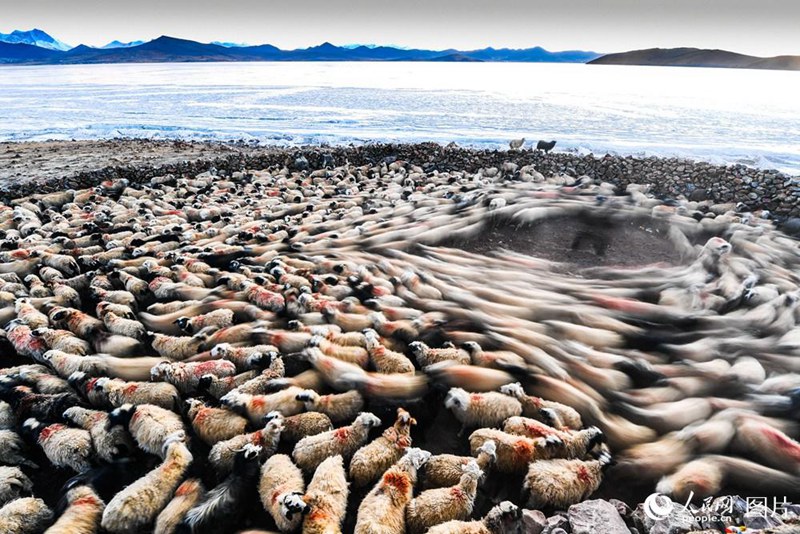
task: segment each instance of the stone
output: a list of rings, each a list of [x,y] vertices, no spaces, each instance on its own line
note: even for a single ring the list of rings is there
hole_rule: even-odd
[[[743,521],[744,525],[749,529],[757,530],[776,527],[781,525],[784,523],[775,512],[767,507],[758,505],[749,508],[747,512],[744,514]]]
[[[566,516],[558,515],[548,517],[546,526],[542,533],[543,534],[556,534],[555,530],[561,529],[566,530],[566,528],[569,528],[569,521]]]
[[[643,513],[642,520],[645,527],[644,531],[650,534],[685,534],[694,530],[698,530],[700,526],[690,511],[685,508],[681,503],[673,503],[673,507],[668,516],[662,519],[655,520]]]
[[[600,526],[605,534],[629,534],[629,530],[623,519],[614,505],[604,500],[598,499],[585,501],[571,506],[568,511],[569,521],[573,534],[594,534]]]
[[[522,512],[522,522],[525,533],[536,534],[541,534],[547,526],[547,518],[544,513],[539,510],[532,510],[524,509]]]

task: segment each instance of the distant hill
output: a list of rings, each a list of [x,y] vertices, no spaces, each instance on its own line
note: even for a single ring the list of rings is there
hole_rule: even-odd
[[[600,56],[596,53],[578,51],[550,52],[540,47],[528,49],[500,49],[488,48],[470,51],[462,51],[451,49],[438,51],[367,45],[353,46],[337,46],[327,42],[317,46],[293,50],[283,50],[268,44],[253,46],[233,46],[229,43],[209,44],[166,36],[162,36],[151,41],[139,44],[114,41],[100,49],[82,45],[54,55],[18,50],[10,51],[7,55],[0,51],[0,63],[42,64],[77,64],[100,63],[244,61],[501,61],[524,62],[584,62]]]
[[[667,49],[655,48],[605,55],[590,61],[589,64],[664,66],[736,68],[790,70],[800,70],[800,56],[780,56],[768,58],[764,58],[740,54],[723,50],[717,50],[690,48],[679,48]]]
[[[35,29],[27,31],[14,30],[11,34],[4,34],[0,33],[0,42],[19,44],[24,44],[36,46],[47,49],[63,51],[70,50],[70,46],[54,38],[42,30]]]
[[[20,44],[0,42],[0,64],[19,63],[45,63],[57,59],[64,53],[62,52],[27,44]]]

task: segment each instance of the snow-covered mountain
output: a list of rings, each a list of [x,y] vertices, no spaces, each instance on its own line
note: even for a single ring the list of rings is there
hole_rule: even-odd
[[[128,42],[122,42],[115,40],[100,48],[105,49],[128,48],[144,44],[145,41],[139,40]]]
[[[210,44],[222,46],[228,48],[238,48],[250,46],[249,44],[245,43],[222,42],[220,41],[212,41]]]
[[[28,44],[52,50],[66,51],[71,49],[72,47],[58,40],[41,30],[37,29],[33,29],[28,31],[15,30],[9,34],[0,33],[0,42],[19,44]]]

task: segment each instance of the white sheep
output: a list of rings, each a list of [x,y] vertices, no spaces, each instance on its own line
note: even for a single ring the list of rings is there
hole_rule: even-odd
[[[296,530],[302,518],[301,514],[292,514],[291,519],[287,518],[288,511],[285,507],[284,502],[285,498],[290,495],[302,495],[306,492],[302,472],[292,461],[290,457],[282,454],[270,456],[261,468],[261,476],[259,484],[259,495],[264,509],[272,516],[280,532],[291,532]]]
[[[522,406],[518,400],[510,396],[495,392],[477,393],[470,393],[460,388],[451,388],[445,399],[445,407],[451,410],[456,418],[461,422],[464,428],[485,427],[493,427],[500,426],[508,417],[519,416],[522,412]]]
[[[406,517],[409,534],[421,534],[434,525],[453,520],[467,520],[471,516],[477,491],[477,485],[482,473],[475,460],[473,460],[464,467],[464,471],[457,485],[449,487],[426,490],[410,501],[406,510]]]
[[[349,459],[368,438],[370,428],[380,426],[381,420],[369,412],[362,412],[351,425],[303,438],[295,445],[292,455],[295,462],[305,471],[310,472],[317,468],[323,461],[332,456],[339,455]]]
[[[371,534],[378,532],[385,534],[404,534],[406,530],[406,521],[405,512],[407,504],[411,501],[416,483],[418,470],[430,459],[430,453],[417,448],[409,448],[404,456],[399,460],[384,473],[380,480],[364,498],[359,507],[356,521],[355,534]]]

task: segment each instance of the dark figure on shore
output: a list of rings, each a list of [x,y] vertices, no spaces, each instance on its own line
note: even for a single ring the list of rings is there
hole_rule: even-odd
[[[607,198],[603,196],[598,196],[596,200],[596,205],[594,209],[581,212],[577,216],[577,220],[580,226],[575,235],[570,248],[574,251],[580,250],[581,245],[588,242],[595,252],[596,256],[603,257],[611,243],[612,234],[618,225],[615,219],[613,209],[606,203]]]
[[[553,149],[556,144],[556,143],[555,139],[549,142],[541,140],[539,140],[536,147],[537,150],[544,150],[546,154],[547,153]]]

